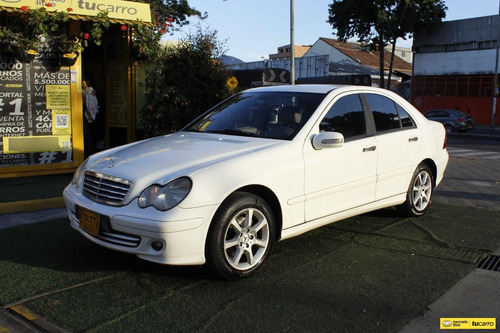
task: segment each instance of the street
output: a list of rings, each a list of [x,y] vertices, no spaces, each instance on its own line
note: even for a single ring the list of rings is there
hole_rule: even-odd
[[[500,210],[500,143],[497,137],[482,137],[474,139],[472,136],[465,134],[452,135],[448,136],[447,146],[450,157],[450,161],[443,182],[436,190],[434,200],[437,201],[456,205],[477,207]]]
[[[448,148],[457,149],[465,149],[481,151],[493,152],[500,153],[500,145],[500,141],[491,139],[472,140],[466,135],[450,135],[447,140]],[[500,155],[499,153],[499,159]]]

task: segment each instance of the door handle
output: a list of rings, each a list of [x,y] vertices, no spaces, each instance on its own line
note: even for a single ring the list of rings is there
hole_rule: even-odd
[[[363,147],[363,152],[375,151],[376,150],[376,146],[370,146],[372,147],[364,148]]]
[[[413,138],[409,138],[408,141],[410,142],[414,142],[418,141],[418,137],[411,137]]]

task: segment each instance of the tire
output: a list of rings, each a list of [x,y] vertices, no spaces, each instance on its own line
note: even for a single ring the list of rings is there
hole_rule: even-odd
[[[207,239],[206,251],[207,263],[216,274],[225,279],[233,280],[251,276],[262,268],[275,242],[275,227],[274,216],[268,204],[261,197],[245,192],[235,192],[224,201],[217,211],[212,222]]]
[[[450,125],[446,125],[445,128],[447,134],[449,134],[453,132],[453,127]]]
[[[414,217],[423,215],[427,212],[431,205],[431,201],[434,187],[434,179],[433,174],[427,164],[421,163],[414,172],[407,193],[406,200],[399,208],[404,215]]]

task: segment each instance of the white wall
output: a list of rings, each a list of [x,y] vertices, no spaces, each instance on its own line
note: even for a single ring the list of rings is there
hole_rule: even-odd
[[[416,53],[414,56],[414,60],[413,65],[414,75],[463,75],[486,74],[494,74],[495,68],[495,49],[489,49],[487,50],[481,50],[439,53]]]
[[[305,57],[309,56],[326,55],[330,55],[330,62],[340,62],[347,61],[352,63],[353,61],[347,56],[330,45],[320,39],[317,40],[317,41],[305,55]]]

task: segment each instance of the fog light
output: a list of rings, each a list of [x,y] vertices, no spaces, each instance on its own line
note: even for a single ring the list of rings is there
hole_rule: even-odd
[[[152,246],[153,250],[157,251],[161,251],[163,248],[163,242],[159,241],[155,241],[151,243],[151,248]]]

